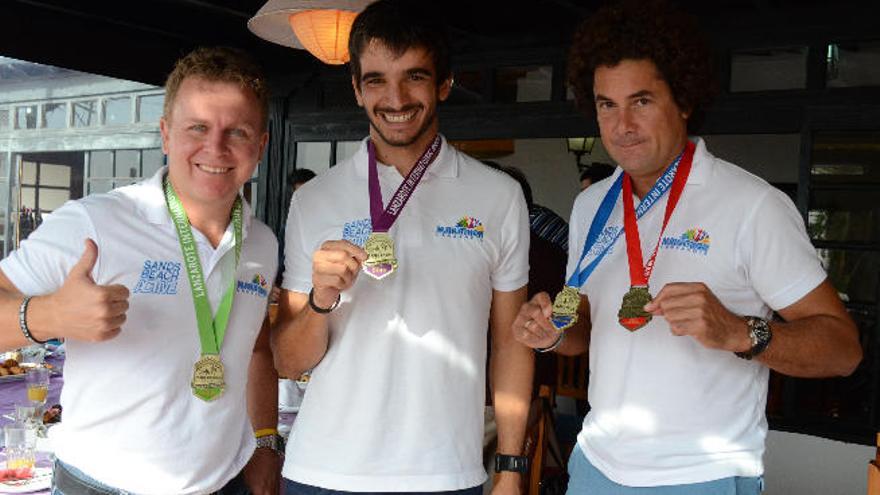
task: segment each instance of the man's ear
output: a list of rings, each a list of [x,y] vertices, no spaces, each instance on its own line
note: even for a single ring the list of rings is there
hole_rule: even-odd
[[[451,90],[453,86],[454,80],[453,76],[451,75],[443,81],[441,83],[438,88],[438,97],[439,101],[444,101],[450,96]]]
[[[360,86],[359,82],[353,74],[352,79],[352,85],[357,102],[360,107],[364,107],[362,96],[360,90]]]

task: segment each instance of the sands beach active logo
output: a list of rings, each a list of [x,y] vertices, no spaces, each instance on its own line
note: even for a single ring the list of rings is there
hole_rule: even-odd
[[[255,295],[263,298],[267,297],[270,286],[262,274],[255,274],[250,282],[246,282],[239,280],[237,282],[237,292],[240,293]]]
[[[711,244],[711,239],[708,232],[700,228],[691,228],[678,237],[665,237],[662,242],[662,248],[682,250],[698,254],[707,255]]]
[[[476,218],[469,216],[464,216],[453,225],[449,226],[438,225],[435,230],[435,235],[439,237],[455,238],[474,239],[482,240],[485,232],[482,222]]]

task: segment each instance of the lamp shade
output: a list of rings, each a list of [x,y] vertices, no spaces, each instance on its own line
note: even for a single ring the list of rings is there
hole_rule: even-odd
[[[305,49],[324,62],[331,64],[342,64],[349,60],[347,47],[349,34],[353,20],[372,0],[269,0],[248,22],[248,28],[257,36],[271,42],[296,49]]]
[[[333,9],[324,10],[308,10],[289,15],[289,23],[294,33],[306,50],[325,63],[333,65],[340,65],[349,61],[348,43],[351,26],[358,12]]]

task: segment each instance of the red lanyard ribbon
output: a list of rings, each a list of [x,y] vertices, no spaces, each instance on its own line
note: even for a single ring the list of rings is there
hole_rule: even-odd
[[[630,274],[631,286],[646,286],[653,270],[654,264],[663,235],[672,214],[682,193],[691,169],[695,147],[693,143],[688,141],[679,166],[675,174],[666,207],[662,227],[652,255],[644,266],[636,215],[632,197],[632,181],[629,174],[624,174],[622,193],[624,216],[624,225]]]

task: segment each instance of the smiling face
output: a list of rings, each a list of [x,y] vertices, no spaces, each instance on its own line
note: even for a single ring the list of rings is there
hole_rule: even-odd
[[[163,151],[168,157],[169,177],[185,208],[231,208],[240,189],[251,177],[268,139],[258,101],[251,91],[234,83],[213,81],[197,77],[188,77],[181,83],[167,117],[160,119],[160,127],[163,143]]]
[[[687,119],[689,114],[676,104],[668,84],[661,76],[654,63],[648,60],[624,60],[613,67],[603,66],[596,69],[594,75],[594,91],[597,119],[603,144],[610,155],[634,180],[637,190],[646,183],[649,189],[665,169],[683,149],[687,140]]]
[[[437,83],[434,63],[428,51],[420,47],[412,47],[399,56],[379,41],[374,40],[367,45],[360,58],[361,74],[360,80],[352,80],[358,104],[365,109],[371,125],[370,137],[380,150],[385,147],[410,148],[421,153],[438,132],[437,105],[448,97],[451,87],[451,78]]]

